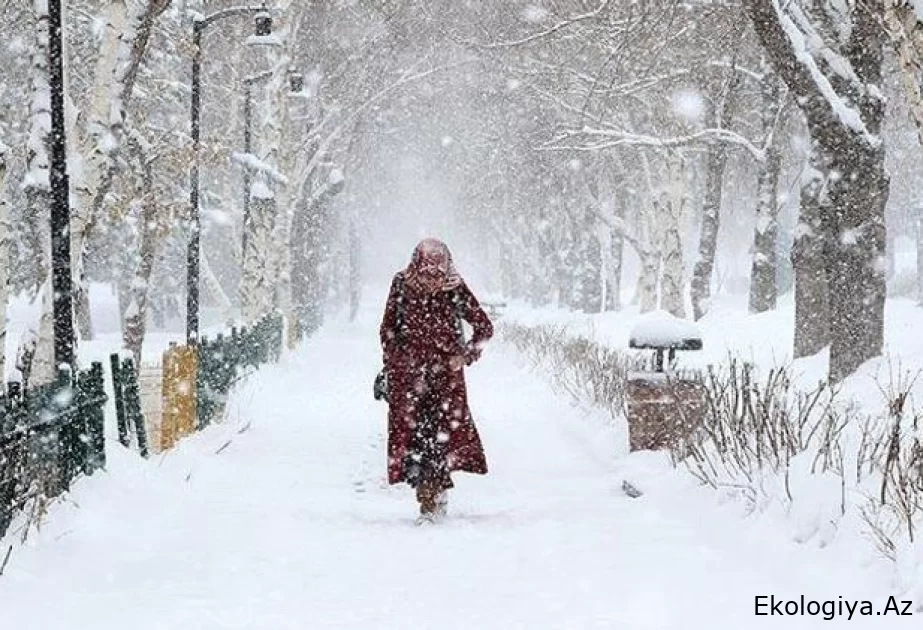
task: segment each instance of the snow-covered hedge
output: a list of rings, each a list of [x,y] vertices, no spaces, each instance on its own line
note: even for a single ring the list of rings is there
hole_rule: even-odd
[[[704,484],[744,499],[752,512],[778,510],[795,522],[798,542],[814,539],[824,547],[846,524],[864,532],[882,554],[895,561],[906,585],[915,584],[923,590],[923,542],[920,530],[923,525],[923,413],[910,409],[908,402],[912,380],[897,374],[880,386],[889,403],[872,414],[821,382],[812,391],[795,387],[789,368],[763,370],[730,356],[724,364],[709,368],[704,376],[706,411],[702,427],[670,454],[675,464],[684,466]],[[505,321],[497,326],[504,340],[511,343],[544,372],[551,375],[553,385],[570,393],[577,401],[606,408],[616,422],[625,422],[625,378],[640,365],[637,356],[571,334],[564,325],[526,325]]]

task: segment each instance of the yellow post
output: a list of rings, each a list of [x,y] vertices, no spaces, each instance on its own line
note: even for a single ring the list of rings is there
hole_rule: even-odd
[[[175,346],[163,354],[163,416],[161,434],[161,450],[167,450],[173,447],[179,439],[193,433],[196,425],[196,390],[197,354],[196,349],[185,346]]]

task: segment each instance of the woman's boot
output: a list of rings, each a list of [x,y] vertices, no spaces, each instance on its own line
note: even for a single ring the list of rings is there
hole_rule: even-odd
[[[420,519],[430,521],[434,520],[437,512],[436,493],[432,487],[428,482],[421,482],[416,491],[417,499],[420,506]]]
[[[448,503],[447,490],[444,489],[435,495],[434,501],[435,511],[435,516],[439,518],[444,518],[447,514],[447,507]]]

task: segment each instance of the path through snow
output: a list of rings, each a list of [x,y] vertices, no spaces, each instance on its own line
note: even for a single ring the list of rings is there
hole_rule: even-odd
[[[263,370],[236,394],[228,422],[184,442],[176,451],[147,463],[114,448],[108,473],[78,483],[70,503],[56,507],[44,529],[15,551],[0,584],[0,627],[21,630],[188,630],[429,629],[695,629],[911,627],[914,617],[862,620],[754,616],[756,595],[817,599],[873,599],[880,606],[889,593],[869,589],[884,576],[858,572],[854,561],[791,544],[785,535],[756,520],[742,520],[738,505],[717,505],[713,494],[695,487],[685,475],[672,472],[657,455],[625,455],[624,429],[611,426],[603,416],[578,410],[520,363],[514,352],[495,342],[469,374],[473,410],[486,445],[491,471],[488,477],[458,476],[447,523],[425,528],[414,527],[415,506],[409,488],[384,485],[384,406],[371,399],[371,382],[380,360],[371,326],[331,325],[299,352]],[[632,500],[619,490],[625,475],[641,485],[646,495]]]

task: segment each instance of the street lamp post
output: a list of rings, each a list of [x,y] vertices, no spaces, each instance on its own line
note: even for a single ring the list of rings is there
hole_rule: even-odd
[[[201,225],[199,211],[199,184],[201,135],[201,83],[202,39],[207,27],[218,21],[243,15],[255,15],[256,38],[266,38],[272,34],[272,19],[265,4],[258,6],[235,7],[219,11],[207,16],[197,17],[193,25],[192,93],[191,102],[191,134],[193,146],[193,158],[190,170],[190,210],[191,232],[187,252],[187,346],[194,346],[198,344],[199,336],[199,281]]]
[[[75,368],[75,340],[73,318],[69,193],[69,181],[67,167],[64,101],[62,0],[49,0],[48,5],[49,31],[49,68],[51,123],[51,147],[50,182],[52,198],[50,225],[51,229],[54,354],[56,369],[66,366],[73,372]]]

